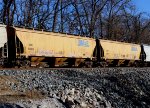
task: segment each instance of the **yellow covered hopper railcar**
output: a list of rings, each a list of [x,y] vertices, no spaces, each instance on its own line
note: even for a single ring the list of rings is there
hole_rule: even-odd
[[[49,32],[40,31],[14,27],[6,26],[8,27],[2,26],[4,27],[0,27],[2,32],[3,30],[4,34],[0,37],[3,39],[1,43],[2,43],[0,52],[0,58],[2,58],[5,63],[6,60],[6,65],[23,66],[30,66],[28,65],[37,66],[47,67],[60,66],[69,66],[67,67],[76,66],[89,66],[87,67],[103,65],[101,66],[112,65],[116,66],[129,65],[133,65],[138,64],[141,59],[141,46],[137,44],[128,43],[106,40],[100,39],[96,39],[71,35],[59,33]]]
[[[114,66],[119,65],[117,66],[124,65],[135,65],[136,62],[137,64],[140,60],[141,49],[140,45],[137,44],[127,43],[115,41],[106,40],[100,39],[99,42],[99,44],[101,48],[100,50],[100,54],[99,54],[101,58],[101,60],[108,62],[106,63],[110,65],[116,65]]]
[[[42,63],[46,63],[50,66],[62,66],[66,65],[73,66],[78,66],[84,63],[86,62],[84,61],[90,61],[94,58],[93,55],[94,49],[96,46],[95,40],[91,38],[77,36],[65,34],[56,33],[52,32],[47,32],[31,30],[22,28],[10,27],[6,29],[10,29],[7,31],[13,31],[15,32],[16,40],[16,47],[17,45],[16,51],[17,53],[16,58],[22,57],[27,58],[31,61],[31,65],[35,65],[36,66]]]

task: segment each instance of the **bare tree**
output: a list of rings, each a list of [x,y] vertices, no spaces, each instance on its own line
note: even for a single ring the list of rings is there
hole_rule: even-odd
[[[3,0],[3,7],[2,5],[3,9],[2,11],[4,12],[2,12],[3,14],[2,18],[3,17],[2,19],[4,24],[11,25],[13,24],[14,16],[16,8],[16,5],[15,0]]]
[[[130,0],[78,0],[4,0],[0,1],[0,12],[2,13],[0,16],[0,21],[1,21],[6,24],[10,25],[14,24],[20,26],[32,27],[40,29],[44,29],[56,32],[64,32],[73,34],[86,36],[96,38],[105,38],[109,39],[122,40],[130,42],[150,42],[150,35],[149,31],[150,27],[150,21],[148,16],[144,13],[136,13],[133,3],[132,5]],[[143,17],[146,16],[145,18]]]
[[[107,3],[107,7],[105,11],[108,13],[105,15],[106,19],[106,34],[107,32],[106,36],[108,39],[112,39],[116,38],[116,34],[114,30],[115,26],[117,26],[117,24],[121,24],[121,19],[118,18],[122,18],[117,16],[121,16],[122,12],[123,12],[123,8],[130,3],[130,0],[121,0],[113,1],[115,0],[110,0],[108,4]]]
[[[53,20],[52,31],[55,31],[57,21],[57,17],[59,8],[60,0],[57,0],[54,7],[54,13]]]

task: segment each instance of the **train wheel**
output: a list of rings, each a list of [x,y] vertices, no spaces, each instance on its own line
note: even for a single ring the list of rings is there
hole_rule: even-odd
[[[22,60],[24,61],[20,61],[19,65],[18,63],[18,68],[29,68],[31,66],[31,62],[28,60]]]
[[[105,62],[100,62],[100,66],[105,68],[106,67],[109,65]]]
[[[0,68],[3,68],[3,65],[0,65]]]
[[[92,68],[93,64],[93,62],[92,61],[89,61],[85,62],[86,67],[88,68]]]
[[[35,67],[40,68],[48,68],[50,66],[45,62],[41,62]]]
[[[3,68],[4,64],[4,61],[2,60],[0,60],[0,68]]]
[[[135,62],[134,65],[135,67],[139,67],[139,63],[137,62]]]
[[[80,64],[79,67],[86,68],[92,68],[93,64],[92,61],[85,61],[85,62]]]

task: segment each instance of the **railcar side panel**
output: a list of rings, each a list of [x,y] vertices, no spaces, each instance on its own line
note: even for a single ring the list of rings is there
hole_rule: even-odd
[[[6,56],[7,56],[7,52],[5,52],[7,47],[6,45],[7,43],[7,37],[6,26],[2,25],[0,25],[0,58]],[[5,47],[4,48],[4,46],[5,46]],[[4,52],[4,50],[5,50],[5,51]]]
[[[140,58],[141,49],[140,45],[136,44],[126,43],[114,41],[104,40],[100,40],[100,43],[104,51],[104,57],[102,58],[107,59],[113,59],[113,60],[117,59],[120,60],[118,59],[127,60],[139,60]]]
[[[148,45],[143,45],[144,51],[146,55],[146,59],[145,60],[146,62],[150,62],[150,46]]]
[[[29,30],[17,28],[15,28],[16,30],[16,35],[22,43],[24,47],[24,53],[21,55],[31,56],[35,56],[52,57],[62,57],[87,58],[93,58],[93,52],[96,45],[94,39],[82,37],[76,36],[77,37],[73,36],[64,34],[56,33],[51,33],[39,31]]]

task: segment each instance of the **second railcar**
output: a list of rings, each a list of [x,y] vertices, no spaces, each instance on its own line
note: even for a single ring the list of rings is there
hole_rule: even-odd
[[[126,66],[137,65],[140,61],[141,49],[140,45],[137,44],[127,43],[115,41],[106,40],[100,39],[101,40],[97,40],[97,45],[100,46],[98,50],[99,54],[98,53],[99,57],[98,58],[102,65],[117,66]]]

